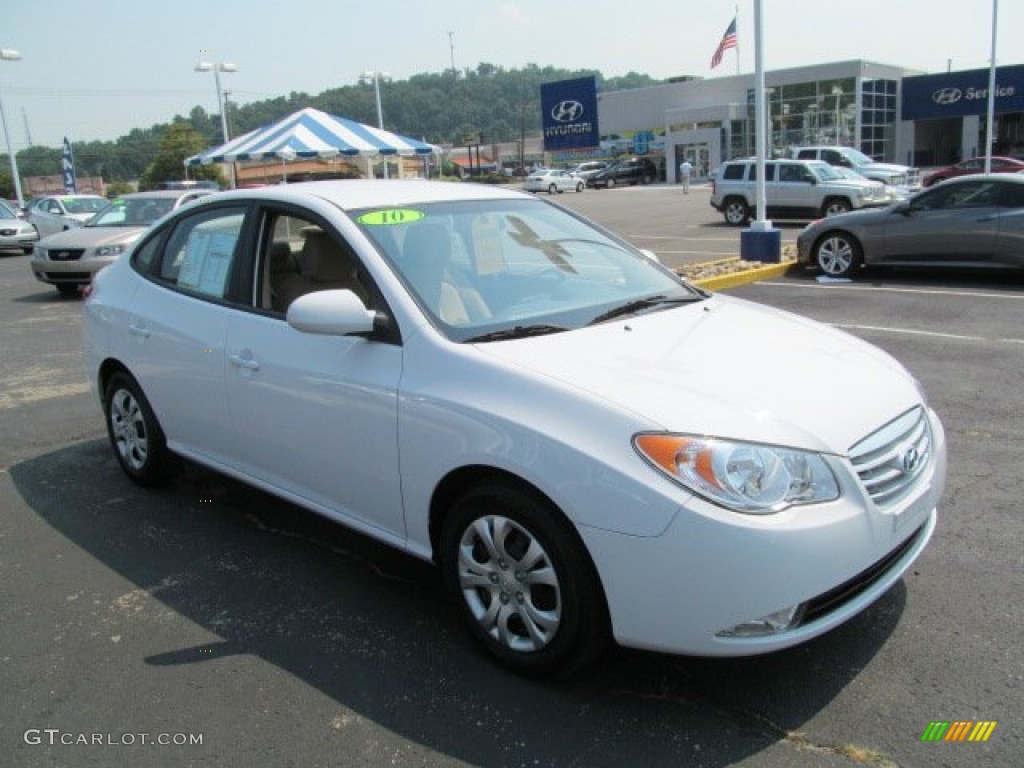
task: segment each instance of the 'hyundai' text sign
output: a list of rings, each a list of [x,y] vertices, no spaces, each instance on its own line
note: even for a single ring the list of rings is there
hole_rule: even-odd
[[[541,84],[541,98],[543,121],[544,148],[547,152],[598,146],[599,142],[596,85],[596,77],[586,77],[577,79]]]
[[[902,120],[910,120],[985,114],[987,110],[989,81],[990,74],[988,68],[961,72],[907,77],[903,78]],[[1024,111],[1024,66],[997,67],[994,106],[995,112],[999,114]]]

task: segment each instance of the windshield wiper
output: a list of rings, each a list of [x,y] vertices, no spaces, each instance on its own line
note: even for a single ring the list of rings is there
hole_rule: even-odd
[[[496,341],[514,339],[557,333],[569,330],[567,327],[547,324],[534,324],[532,325],[517,325],[511,328],[499,330],[471,337],[465,340],[466,343]]]
[[[598,324],[616,318],[633,314],[662,305],[671,305],[692,303],[704,300],[704,296],[692,296],[669,298],[663,295],[657,295],[635,300],[613,308],[597,316],[591,321],[590,325]]]

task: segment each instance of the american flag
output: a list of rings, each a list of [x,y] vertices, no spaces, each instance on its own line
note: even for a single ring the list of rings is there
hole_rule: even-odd
[[[737,44],[736,21],[735,16],[725,31],[725,33],[712,58],[710,67],[713,69],[720,64],[726,50],[730,48],[735,48]]]

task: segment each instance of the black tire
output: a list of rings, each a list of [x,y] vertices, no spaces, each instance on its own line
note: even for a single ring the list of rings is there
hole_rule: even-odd
[[[823,217],[841,214],[852,210],[852,206],[848,200],[840,197],[826,199],[822,207],[821,213]]]
[[[577,193],[581,193],[586,185],[582,182],[578,182],[576,186],[576,191]]]
[[[165,435],[148,402],[136,381],[124,371],[119,371],[110,378],[104,394],[104,412],[108,434],[115,456],[123,470],[133,481],[142,486],[152,486],[161,484],[171,477],[179,465],[178,458],[167,449]]]
[[[578,535],[561,513],[539,494],[510,482],[492,481],[475,486],[462,495],[451,507],[442,527],[438,559],[446,587],[473,636],[498,661],[517,672],[533,676],[569,673],[596,659],[607,646],[611,636],[605,601],[597,573]]]
[[[79,286],[76,284],[70,284],[63,283],[59,284],[56,284],[56,289],[60,295],[67,297],[75,297],[79,295]]]
[[[815,264],[827,277],[842,278],[848,277],[861,267],[863,256],[862,247],[857,239],[848,233],[836,230],[825,234],[814,243],[812,254]]]
[[[615,187],[616,181],[614,178],[610,177],[606,180],[606,189],[611,189]]]
[[[642,184],[647,185],[653,182],[653,177],[649,174],[644,174],[642,177]]]
[[[750,218],[751,210],[744,199],[740,197],[730,197],[725,200],[722,211],[726,223],[735,226],[741,226],[747,224]]]
[[[553,195],[554,194],[558,191],[556,185],[552,184],[548,187],[547,191],[549,195]]]

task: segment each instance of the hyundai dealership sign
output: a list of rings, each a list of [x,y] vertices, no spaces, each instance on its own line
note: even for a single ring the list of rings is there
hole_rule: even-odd
[[[547,152],[596,147],[599,143],[596,85],[596,77],[586,77],[577,79],[541,84],[544,148]]]
[[[972,71],[905,77],[902,82],[903,92],[902,120],[912,120],[986,114],[987,110],[990,72],[987,68]],[[994,107],[996,113],[1024,112],[1024,66],[997,67]]]

